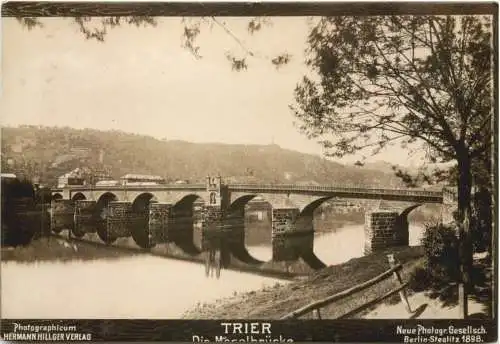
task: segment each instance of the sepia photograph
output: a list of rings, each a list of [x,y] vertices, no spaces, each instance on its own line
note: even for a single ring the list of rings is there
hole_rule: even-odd
[[[479,343],[497,341],[498,219],[498,5],[494,3],[349,3],[87,2],[3,2],[1,9],[1,188],[0,337],[3,341],[324,342]]]

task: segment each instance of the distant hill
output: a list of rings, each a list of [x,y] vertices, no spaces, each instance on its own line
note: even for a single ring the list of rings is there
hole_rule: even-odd
[[[181,179],[193,182],[203,182],[208,174],[219,174],[231,182],[268,183],[334,184],[373,186],[401,186],[399,179],[386,169],[381,170],[356,166],[347,166],[315,156],[281,148],[277,145],[250,145],[207,143],[193,143],[182,141],[173,141],[159,140],[152,137],[115,131],[101,131],[90,129],[79,130],[70,128],[29,126],[23,126],[15,128],[2,128],[2,171],[26,174],[30,176],[40,175],[43,181],[50,185],[55,184],[57,177],[77,167],[85,167],[92,170],[107,171],[116,179],[127,173],[151,174],[163,176],[169,181]]]

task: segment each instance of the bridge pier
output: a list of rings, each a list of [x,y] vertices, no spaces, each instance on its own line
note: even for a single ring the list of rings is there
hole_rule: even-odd
[[[72,200],[66,199],[60,199],[56,200],[51,200],[51,222],[50,226],[51,230],[56,233],[60,233],[64,229],[72,230],[74,226],[74,213],[75,215],[74,203]]]
[[[302,257],[307,257],[313,254],[313,249],[314,233],[312,221],[312,216],[301,217],[299,208],[272,208],[272,261],[294,261]]]
[[[209,251],[220,251],[221,254],[222,266],[227,267],[230,262],[230,254],[231,230],[230,226],[224,227],[224,212],[220,205],[204,205],[202,208],[202,251],[206,252]]]
[[[131,235],[130,223],[130,219],[132,211],[132,203],[125,201],[113,201],[109,203],[107,208],[108,214],[106,221],[107,229],[107,238],[110,240],[115,240],[120,237],[127,237]]]
[[[97,230],[96,224],[98,221],[98,217],[96,213],[97,209],[96,205],[97,205],[96,201],[88,200],[76,200],[74,208],[75,208],[74,215],[74,229],[73,234],[78,237],[82,237],[86,233],[95,233]]]
[[[398,211],[384,210],[376,210],[374,211],[370,211],[365,214],[365,224],[364,228],[365,232],[365,240],[364,251],[365,255],[375,252],[384,250],[391,247],[398,246],[408,246],[409,242],[409,227],[406,215],[405,214],[401,215]]]
[[[168,203],[161,203],[150,203],[149,208],[149,231],[152,237],[152,240],[157,243],[164,243],[171,242],[172,240],[169,235],[169,226],[172,204]]]
[[[202,208],[202,250],[204,251],[212,249],[220,249],[222,236],[222,224],[223,212],[220,207],[203,205]]]

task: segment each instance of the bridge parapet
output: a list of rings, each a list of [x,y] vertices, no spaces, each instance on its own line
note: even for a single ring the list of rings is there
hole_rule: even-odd
[[[94,190],[104,191],[113,190],[189,190],[202,191],[206,190],[206,184],[158,184],[154,185],[113,185],[107,186],[85,185],[72,186],[68,189],[81,191]],[[52,189],[52,192],[60,192],[64,189]]]
[[[289,184],[266,184],[262,185],[252,184],[231,184],[228,187],[229,192],[268,193],[302,194],[311,195],[336,197],[355,198],[372,198],[389,200],[412,201],[418,202],[439,203],[443,202],[443,191],[416,190],[410,189],[393,189],[371,188],[333,186],[308,186]]]

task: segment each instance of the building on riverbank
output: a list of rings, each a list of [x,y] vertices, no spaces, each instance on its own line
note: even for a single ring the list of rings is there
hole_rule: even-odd
[[[80,168],[75,168],[75,169],[71,171],[66,173],[58,178],[57,188],[62,188],[68,185],[85,185],[85,180],[83,170]]]
[[[127,174],[123,176],[120,179],[122,185],[145,185],[152,184],[150,185],[159,184],[163,184],[165,183],[165,179],[163,177],[159,176],[152,175],[132,174]]]

